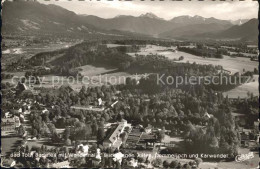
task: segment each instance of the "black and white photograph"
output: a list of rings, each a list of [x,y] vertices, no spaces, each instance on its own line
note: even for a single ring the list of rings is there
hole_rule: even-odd
[[[259,169],[259,19],[259,2],[252,0],[206,0],[202,1],[196,0],[153,0],[1,0],[1,168],[85,168],[148,169]]]

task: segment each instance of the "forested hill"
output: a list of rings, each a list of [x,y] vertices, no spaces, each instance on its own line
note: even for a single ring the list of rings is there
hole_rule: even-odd
[[[137,41],[132,41],[126,46],[121,46],[110,48],[106,47],[108,46],[99,41],[100,42],[84,42],[82,43],[64,50],[60,50],[52,52],[39,53],[30,59],[26,61],[29,65],[34,66],[47,65],[45,66],[54,67],[54,73],[68,75],[71,69],[86,65],[88,64],[93,65],[100,65],[113,67],[119,69],[117,70],[126,71],[132,73],[162,72],[168,69],[173,69],[177,67],[183,68],[188,67],[193,67],[201,71],[208,72],[212,72],[216,71],[214,67],[205,65],[201,66],[196,64],[176,63],[174,61],[170,60],[164,56],[158,55],[150,55],[146,56],[140,55],[136,55],[134,58],[126,53],[132,52],[136,52],[140,50],[140,45],[135,45],[141,42]],[[177,70],[179,71],[183,73],[183,70]]]
[[[199,38],[203,38],[222,39],[239,39],[245,41],[251,41],[258,42],[258,26],[259,22],[258,19],[254,19],[256,18],[252,19],[243,24],[239,25],[235,25],[228,29],[221,31],[213,33],[206,33],[194,35],[193,37]]]
[[[42,4],[36,1],[15,1],[11,2],[6,0],[3,4],[2,15],[2,35],[27,35],[31,36],[36,35],[37,37],[42,36],[56,36],[63,37],[76,38],[101,39],[107,37],[111,38],[113,37],[119,39],[130,37],[146,37],[136,33],[124,31],[116,30],[104,30],[87,23],[85,19],[73,12],[56,5],[48,5]]]

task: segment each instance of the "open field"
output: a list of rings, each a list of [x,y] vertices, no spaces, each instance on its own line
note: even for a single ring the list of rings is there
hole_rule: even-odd
[[[222,169],[257,169],[259,164],[259,154],[258,152],[254,152],[254,157],[251,159],[240,162],[233,161],[231,162],[217,162],[219,163],[213,162],[204,162],[200,164],[200,168],[203,169],[215,168]],[[246,154],[250,152],[248,149],[240,148],[239,150],[239,154]]]
[[[129,45],[114,44],[107,44],[107,47],[110,48],[121,46],[131,46]]]
[[[3,49],[2,54],[2,63],[3,63],[7,64],[15,61],[21,58],[26,59],[30,58],[33,56],[38,53],[45,52],[53,51],[64,48],[67,48],[76,44],[77,43],[67,42],[61,42],[57,43],[41,44],[33,44],[29,46],[23,46],[7,48]]]
[[[84,76],[83,83],[89,83],[90,86],[93,86],[107,84],[120,84],[125,83],[125,80],[126,78],[131,76],[130,74],[125,72],[119,71],[117,69],[109,67],[101,67],[90,65],[87,65],[79,67],[81,69],[80,73]]]
[[[1,147],[2,149],[1,154],[8,154],[14,151],[22,140],[22,138],[18,137],[2,137],[1,140]]]
[[[251,82],[243,84],[227,92],[224,92],[224,96],[228,95],[229,98],[238,98],[238,95],[240,98],[244,98],[248,97],[248,92],[253,93],[254,96],[259,96],[258,86],[259,87],[258,81],[259,75],[254,75],[254,76]]]
[[[50,141],[49,142],[49,138],[42,138],[38,140],[35,140],[27,141],[27,146],[28,144],[29,148],[36,147],[42,147],[40,146],[44,145],[49,149],[54,148],[57,146],[55,145]]]
[[[88,86],[98,86],[114,84],[114,85],[118,84],[122,84],[125,83],[126,78],[129,77],[140,78],[145,75],[140,74],[138,75],[132,75],[126,72],[120,71],[114,68],[89,65],[85,65],[77,68],[81,70],[79,71],[84,77],[81,81],[79,77],[68,77],[62,76],[48,75],[41,77],[40,76],[41,85],[32,85],[35,87],[57,88],[63,85],[70,85],[74,90],[79,91],[82,87],[83,85]],[[17,77],[18,77],[18,79],[6,79],[1,82],[8,82],[13,84],[17,84],[19,78],[20,77],[24,76],[25,72],[2,72],[5,73],[12,74]]]
[[[141,48],[141,51],[136,53],[137,54],[146,55],[150,54],[150,53],[154,54],[163,55],[168,58],[171,59],[179,59],[180,55],[184,57],[184,59],[176,62],[188,62],[192,63],[195,62],[198,64],[204,64],[209,65],[207,64],[218,65],[223,66],[223,68],[232,72],[232,73],[239,72],[243,72],[243,68],[246,71],[252,71],[255,69],[253,68],[258,68],[258,62],[254,61],[251,61],[250,58],[236,57],[236,58],[228,56],[223,56],[225,57],[221,59],[213,58],[205,58],[197,56],[183,52],[177,51],[178,52],[167,51],[163,51],[161,50],[172,49],[176,49],[176,47],[167,48],[165,47],[152,45],[148,45],[144,48]],[[130,55],[134,57],[135,53],[127,53]]]

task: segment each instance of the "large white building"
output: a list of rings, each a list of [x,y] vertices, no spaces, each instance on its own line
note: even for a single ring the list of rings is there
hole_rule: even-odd
[[[103,146],[106,147],[112,147],[120,149],[118,148],[121,146],[122,142],[120,138],[120,134],[124,132],[125,127],[131,127],[131,124],[128,124],[126,120],[121,121],[123,122],[119,122],[116,124],[114,124],[115,126],[112,132],[108,136],[103,143]]]

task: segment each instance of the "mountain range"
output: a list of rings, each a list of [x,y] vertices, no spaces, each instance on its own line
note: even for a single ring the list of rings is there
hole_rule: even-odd
[[[193,16],[195,17],[187,16],[182,16],[176,17],[170,20],[166,20],[162,19],[151,13],[147,13],[137,17],[131,16],[121,15],[114,18],[106,19],[91,15],[88,16],[84,16],[86,22],[97,27],[108,30],[113,29],[122,30],[124,31],[135,32],[152,36],[159,37],[165,33],[170,31],[171,32],[176,32],[174,31],[180,32],[175,35],[181,35],[187,32],[180,33],[183,29],[189,25],[203,25],[199,27],[204,27],[204,30],[200,31],[199,30],[195,33],[202,33],[206,30],[211,31],[212,25],[213,23],[217,27],[213,29],[217,31],[224,30],[234,25],[229,21],[224,20],[220,20],[213,18],[204,18],[200,16]],[[174,35],[176,34],[171,34]]]
[[[258,27],[259,23],[258,19],[252,19],[247,22],[243,24],[239,25],[232,26],[232,27],[224,31],[218,32],[220,33],[212,34],[213,37],[224,38],[229,38],[231,39],[238,38],[238,34],[239,36],[240,34],[239,38],[240,38],[244,40],[252,40],[257,41],[258,39]]]
[[[128,36],[130,35],[143,36],[138,34],[126,32],[123,32],[119,30],[105,30],[94,26],[88,23],[85,18],[59,6],[50,4],[51,5],[45,5],[40,3],[36,1],[5,1],[3,5],[2,14],[2,31],[3,35],[8,34],[15,34],[22,35],[20,34],[33,35],[55,35],[70,36],[87,37],[92,36],[96,37],[101,36],[101,37],[108,36]]]
[[[78,34],[82,35],[91,34],[123,36],[131,34],[138,36],[142,35],[160,38],[195,38],[236,38],[253,39],[257,38],[258,28],[257,30],[258,21],[257,19],[247,20],[236,20],[232,21],[228,20],[222,20],[211,17],[212,18],[206,18],[196,15],[192,17],[187,15],[175,17],[169,20],[161,18],[152,13],[143,14],[139,16],[119,15],[113,18],[106,19],[91,15],[78,15],[68,10],[56,5],[45,5],[38,2],[30,2],[18,1],[12,2],[6,1],[3,6],[2,15],[2,30],[3,34],[8,33],[26,33],[30,34],[35,33],[61,33],[65,35],[70,34]]]

